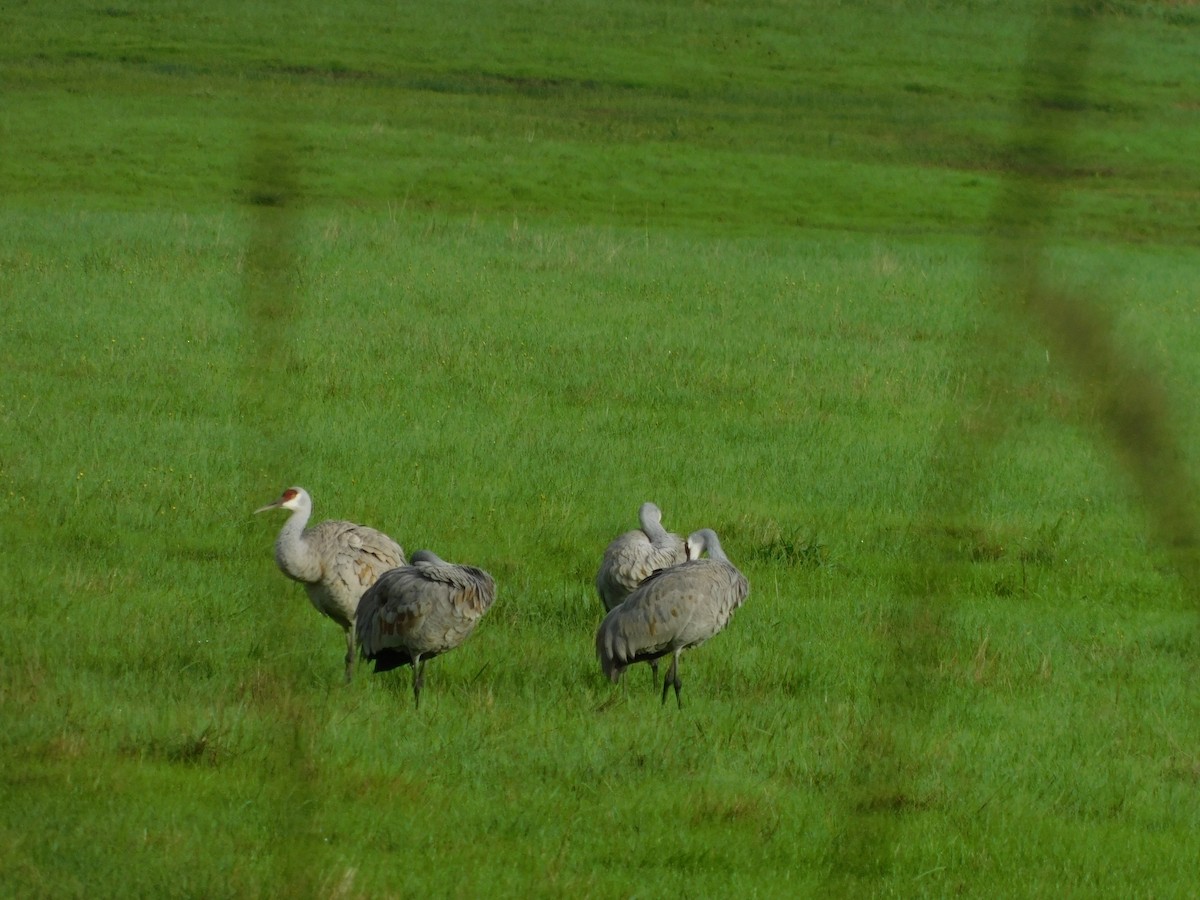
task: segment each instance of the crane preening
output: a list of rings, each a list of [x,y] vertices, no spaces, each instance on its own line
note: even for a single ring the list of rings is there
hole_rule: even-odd
[[[412,555],[411,564],[384,572],[359,602],[356,630],[364,659],[373,660],[376,673],[407,665],[412,665],[414,702],[418,708],[426,663],[429,659],[458,647],[473,631],[495,600],[495,582],[488,573],[475,567],[448,563],[429,550],[419,550]]]
[[[687,559],[685,543],[681,536],[667,531],[661,523],[662,510],[653,502],[644,502],[639,509],[639,528],[622,533],[612,540],[606,548],[595,579],[596,589],[607,612],[621,603],[644,581],[658,570],[680,564]],[[651,660],[652,679],[657,682],[657,660]]]
[[[638,662],[653,662],[669,654],[673,656],[670,668],[663,682],[662,701],[665,705],[668,687],[674,687],[678,706],[682,707],[678,669],[679,657],[683,651],[699,645],[722,630],[749,593],[749,583],[745,576],[730,563],[713,529],[702,529],[689,535],[686,542],[687,562],[653,573],[606,615],[596,634],[596,651],[604,674],[615,684],[625,668]]]
[[[640,530],[627,531],[612,540],[605,551],[595,579],[597,591],[607,611],[618,605],[647,578],[657,570],[682,563],[686,560],[685,542],[679,535],[669,532],[661,525],[662,511],[653,502],[645,502],[639,509]]]

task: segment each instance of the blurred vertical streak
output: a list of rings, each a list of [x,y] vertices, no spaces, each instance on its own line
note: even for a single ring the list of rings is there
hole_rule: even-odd
[[[1096,427],[1134,478],[1159,543],[1168,551],[1186,589],[1194,593],[1198,566],[1196,490],[1168,421],[1167,399],[1160,385],[1120,348],[1098,299],[1049,282],[1043,256],[1051,239],[1058,188],[1071,171],[1068,148],[1074,116],[1087,105],[1085,86],[1095,17],[1087,4],[1067,2],[1046,7],[1034,30],[1026,62],[1018,121],[1007,152],[1006,175],[992,213],[987,259],[989,278],[982,316],[998,315],[964,351],[961,365],[970,372],[966,397],[944,424],[929,467],[926,500],[909,534],[907,571],[897,572],[897,594],[880,630],[882,650],[870,710],[854,752],[845,827],[830,855],[830,887],[878,889],[878,879],[887,877],[907,816],[921,809],[930,779],[924,749],[914,743],[922,730],[919,724],[936,705],[936,670],[945,645],[945,623],[954,601],[948,567],[964,557],[963,535],[985,477],[986,459],[1004,436],[1004,386],[1017,357],[1012,351],[1032,329],[1084,388],[1098,413]]]
[[[270,114],[261,117],[260,132],[254,137],[241,198],[247,211],[249,234],[243,269],[244,306],[247,324],[241,409],[247,437],[244,462],[247,513],[295,480],[296,427],[287,402],[290,374],[297,367],[291,348],[298,301],[297,223],[300,210],[291,142]],[[261,710],[264,721],[273,723],[274,739],[263,749],[263,768],[259,795],[253,801],[260,806],[274,871],[272,892],[279,896],[317,896],[317,876],[310,844],[315,840],[319,769],[310,750],[316,727],[300,686],[294,683],[294,666],[279,664],[279,648],[301,646],[301,639],[289,640],[286,635],[286,616],[271,617],[274,601],[301,602],[301,596],[283,597],[288,586],[280,576],[277,597],[263,597],[261,639],[267,642],[246,693]],[[269,543],[261,550],[268,559],[273,549]]]
[[[288,353],[290,324],[297,296],[295,226],[298,202],[289,141],[279,131],[257,134],[247,166],[247,177],[241,196],[249,214],[249,238],[243,269],[244,302],[248,323],[244,412],[266,441],[282,441],[281,430],[287,428],[287,417],[279,412],[284,408],[283,391],[287,371],[293,367]],[[260,445],[253,472],[285,461],[275,450],[283,450],[265,443]]]
[[[1168,398],[1158,381],[1118,345],[1113,324],[1092,287],[1090,296],[1050,282],[1042,256],[1051,234],[1053,201],[1057,185],[1066,179],[1072,168],[1063,144],[1074,113],[1088,106],[1085,84],[1092,17],[1069,5],[1055,26],[1039,30],[1030,55],[1017,133],[1009,151],[1008,176],[994,212],[991,263],[998,301],[1015,317],[1030,322],[1082,387],[1098,413],[1096,425],[1132,477],[1154,532],[1153,537],[1170,555],[1186,589],[1194,591],[1197,563],[1196,484],[1182,461],[1184,457],[1171,425]]]

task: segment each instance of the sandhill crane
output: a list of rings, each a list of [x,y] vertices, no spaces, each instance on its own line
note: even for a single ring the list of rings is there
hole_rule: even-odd
[[[363,657],[373,661],[376,673],[407,665],[413,666],[413,694],[417,708],[427,660],[458,646],[469,636],[495,600],[495,583],[488,573],[478,568],[448,563],[430,551],[420,550],[413,554],[411,564],[385,572],[363,596],[359,605],[356,629]]]
[[[673,686],[679,707],[681,683],[678,674],[679,655],[685,650],[699,645],[723,629],[750,592],[748,580],[729,562],[713,529],[702,529],[689,535],[686,544],[688,560],[679,565],[656,572],[631,593],[627,599],[609,612],[599,627],[596,637],[596,650],[604,673],[615,684],[625,668],[637,662],[651,661],[673,653],[672,663],[663,683],[662,704],[666,701],[668,687]],[[705,550],[709,558],[700,558]]]
[[[661,523],[662,513],[658,506],[651,502],[641,504],[639,512],[640,530],[632,530],[619,535],[607,546],[595,579],[596,588],[607,612],[618,605],[639,585],[656,570],[679,564],[686,560],[685,544],[681,536],[666,531]]]
[[[678,535],[667,531],[661,524],[662,512],[656,504],[646,501],[639,509],[640,530],[626,531],[612,540],[605,551],[595,579],[596,588],[607,612],[625,600],[631,592],[658,569],[667,568],[683,562],[687,559],[684,540]],[[653,680],[657,682],[657,660],[650,660]]]
[[[256,514],[280,508],[292,511],[280,532],[275,545],[276,562],[281,571],[290,578],[302,583],[314,607],[342,627],[346,637],[345,679],[348,684],[352,677],[355,654],[354,621],[360,598],[382,573],[406,563],[402,547],[385,533],[346,521],[330,520],[305,528],[312,511],[312,497],[302,488],[293,486],[286,489],[277,500],[255,511]]]

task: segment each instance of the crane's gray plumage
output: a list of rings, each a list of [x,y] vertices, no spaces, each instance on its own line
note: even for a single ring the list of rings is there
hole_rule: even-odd
[[[340,520],[328,520],[311,527],[306,527],[312,511],[312,497],[302,488],[293,486],[285,490],[277,500],[255,511],[257,513],[280,508],[293,511],[280,532],[275,545],[276,562],[281,571],[290,578],[302,583],[314,607],[342,627],[346,636],[345,680],[351,681],[355,654],[354,622],[361,595],[386,571],[405,564],[403,548],[386,534],[371,528]]]
[[[426,662],[431,658],[459,646],[471,633],[495,600],[495,582],[488,573],[478,568],[448,563],[430,551],[420,550],[413,554],[411,564],[385,572],[363,596],[359,604],[356,630],[363,657],[374,662],[375,671],[380,672],[405,665],[412,665],[414,700],[418,706]]]
[[[639,509],[640,530],[626,531],[612,540],[605,551],[595,579],[596,589],[607,612],[621,603],[643,582],[658,570],[680,564],[687,559],[685,543],[681,536],[667,531],[661,524],[662,513],[660,508],[652,502],[644,502]],[[657,660],[649,660],[653,680],[657,682]]]
[[[653,574],[632,592],[625,601],[611,610],[600,625],[596,637],[596,649],[604,674],[615,683],[625,668],[638,662],[650,662],[673,653],[672,663],[663,684],[662,703],[666,700],[668,688],[672,685],[681,708],[678,662],[681,652],[704,642],[723,629],[750,592],[748,580],[729,562],[713,529],[702,529],[689,535],[686,544],[687,561]],[[706,550],[709,557],[700,558]]]
[[[595,579],[596,588],[606,610],[610,610],[621,603],[632,591],[657,570],[682,563],[686,558],[684,539],[678,535],[668,532],[661,524],[662,512],[652,501],[641,504],[639,512],[640,530],[632,530],[619,535],[607,546]]]

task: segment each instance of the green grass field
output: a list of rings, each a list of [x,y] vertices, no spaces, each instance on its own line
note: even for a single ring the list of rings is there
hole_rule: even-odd
[[[1189,897],[1200,865],[1200,657],[1194,551],[1200,368],[1200,83],[1194,78],[1200,9],[1186,2],[1079,3],[1058,20],[1051,4],[618,2],[450,4],[16,4],[0,9],[0,537],[5,619],[0,639],[0,894],[17,897],[752,896]],[[290,483],[310,489],[318,518],[349,518],[494,574],[500,598],[468,644],[430,663],[420,711],[413,710],[408,670],[342,683],[341,636],[275,568],[271,547],[283,517],[251,514]],[[727,631],[682,658],[683,710],[663,705],[643,666],[614,687],[602,679],[592,642],[602,611],[591,582],[604,547],[652,498],[673,531],[712,526],[752,589]]]

